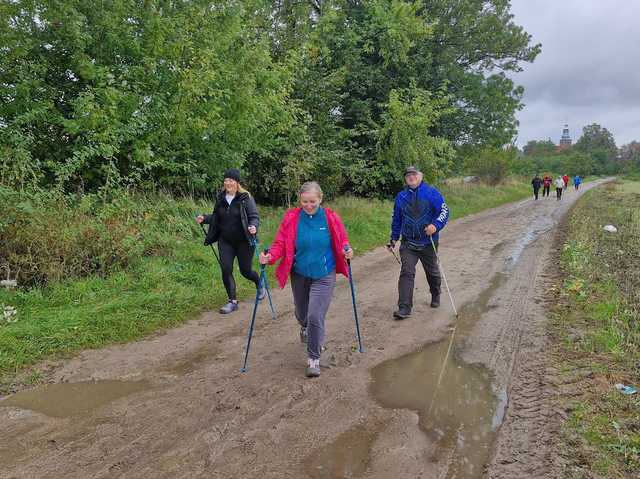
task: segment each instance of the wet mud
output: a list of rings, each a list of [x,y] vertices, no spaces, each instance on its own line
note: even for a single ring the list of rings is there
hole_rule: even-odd
[[[374,429],[366,425],[357,425],[338,436],[336,440],[308,457],[305,472],[310,479],[353,479],[363,477],[371,460],[371,450],[374,442],[380,430],[379,428]]]

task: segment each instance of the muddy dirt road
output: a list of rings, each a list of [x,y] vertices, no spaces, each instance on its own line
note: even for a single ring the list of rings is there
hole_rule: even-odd
[[[381,478],[533,478],[554,477],[552,447],[554,416],[548,400],[553,391],[545,379],[544,346],[544,305],[554,231],[577,196],[595,185],[589,183],[578,193],[570,189],[559,203],[553,198],[521,201],[453,222],[443,231],[440,253],[460,314],[446,369],[441,373],[455,318],[445,294],[439,310],[429,309],[425,275],[418,273],[413,317],[399,323],[392,320],[399,268],[393,257],[382,248],[356,258],[353,263],[365,353],[357,353],[348,280],[339,279],[327,323],[328,333],[321,379],[304,379],[305,351],[299,341],[289,288],[273,293],[279,319],[273,322],[265,304],[260,310],[247,374],[239,371],[252,304],[246,303],[231,317],[207,313],[183,326],[137,343],[85,352],[50,369],[51,387],[24,392],[0,401],[0,478],[329,478],[352,477]]]

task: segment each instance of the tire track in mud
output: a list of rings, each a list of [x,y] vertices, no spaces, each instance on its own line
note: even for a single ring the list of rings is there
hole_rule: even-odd
[[[546,259],[543,264],[537,263],[535,276],[531,278],[527,294],[518,336],[519,347],[514,352],[507,383],[509,403],[503,424],[494,449],[494,456],[488,468],[487,477],[493,479],[530,478],[557,478],[560,474],[555,458],[554,440],[560,419],[553,405],[553,387],[550,379],[546,351],[548,342],[546,332],[546,317],[544,309],[544,301],[531,301],[534,294],[547,289],[551,282],[545,277],[541,277],[538,272],[542,266],[552,267],[549,255],[549,245],[536,245],[536,249],[546,250]]]
[[[556,220],[557,228],[547,243],[538,239],[529,249],[528,254],[535,254],[543,260],[537,262],[524,296],[523,306],[513,312],[521,311],[523,320],[519,320],[518,345],[514,352],[509,373],[504,376],[508,390],[508,408],[495,445],[493,458],[487,469],[487,477],[491,479],[531,478],[554,479],[561,476],[561,466],[557,459],[557,451],[554,446],[563,415],[555,406],[555,374],[549,363],[546,307],[548,298],[545,293],[553,284],[558,256],[555,250],[561,241],[564,216]],[[498,369],[497,359],[490,364],[494,371]],[[544,268],[550,270],[552,274],[538,274]]]

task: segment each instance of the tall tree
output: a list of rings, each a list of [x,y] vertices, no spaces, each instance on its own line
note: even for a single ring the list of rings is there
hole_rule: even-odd
[[[273,63],[265,32],[259,32],[254,21],[261,3],[224,1],[213,4],[204,0],[186,2],[119,0],[101,2],[99,9],[91,2],[72,0],[47,1],[19,0],[3,4],[0,14],[0,27],[5,48],[0,59],[0,138],[2,166],[27,159],[41,165],[44,175],[64,185],[74,185],[93,189],[110,184],[160,184],[177,188],[204,187],[228,165],[239,165],[251,151],[267,149],[279,132],[287,131],[294,120],[287,98],[290,84],[288,65]]]
[[[640,142],[637,141],[633,141],[623,146],[620,149],[620,159],[623,165],[626,170],[636,171],[640,171]]]
[[[455,143],[491,144],[500,146],[509,143],[517,131],[516,111],[521,108],[523,89],[513,83],[506,73],[520,71],[523,63],[534,61],[541,48],[539,44],[531,45],[531,36],[514,22],[509,0],[422,0],[424,15],[429,20],[434,34],[421,45],[419,53],[425,60],[421,65],[420,78],[425,82],[418,85],[431,91],[444,85],[454,107],[450,115],[443,117],[438,132]]]
[[[175,189],[203,189],[228,165],[243,166],[255,179],[253,186],[261,199],[284,199],[293,184],[310,177],[324,177],[329,190],[386,193],[396,179],[387,178],[401,163],[422,161],[443,176],[451,161],[451,146],[504,145],[514,137],[516,126],[515,113],[521,106],[522,91],[507,75],[534,60],[540,49],[512,19],[509,0],[215,0],[172,1],[104,0],[97,9],[93,3],[79,0],[16,0],[0,4],[0,31],[3,41],[0,63],[0,182],[15,185],[36,181],[92,190],[111,185],[168,186]]]
[[[595,172],[605,174],[614,173],[619,166],[616,161],[618,150],[613,136],[610,131],[598,124],[594,123],[583,127],[583,133],[576,143],[574,147],[577,151],[584,153],[590,156],[595,163]]]

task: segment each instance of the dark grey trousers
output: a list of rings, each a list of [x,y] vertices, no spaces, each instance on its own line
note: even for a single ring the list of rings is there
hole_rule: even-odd
[[[432,296],[436,296],[440,294],[441,288],[441,278],[436,256],[431,244],[421,248],[409,246],[407,242],[402,242],[400,247],[401,269],[398,285],[399,296],[398,305],[401,308],[405,308],[411,310],[413,306],[413,296],[416,266],[418,261],[422,263],[430,289]],[[435,242],[436,250],[439,244]]]
[[[291,283],[294,300],[296,318],[302,327],[306,327],[308,336],[307,345],[308,356],[312,359],[319,359],[321,354],[321,348],[324,341],[325,331],[325,317],[331,301],[336,280],[336,275],[333,271],[327,275],[315,280],[299,275],[294,272],[291,273]]]

